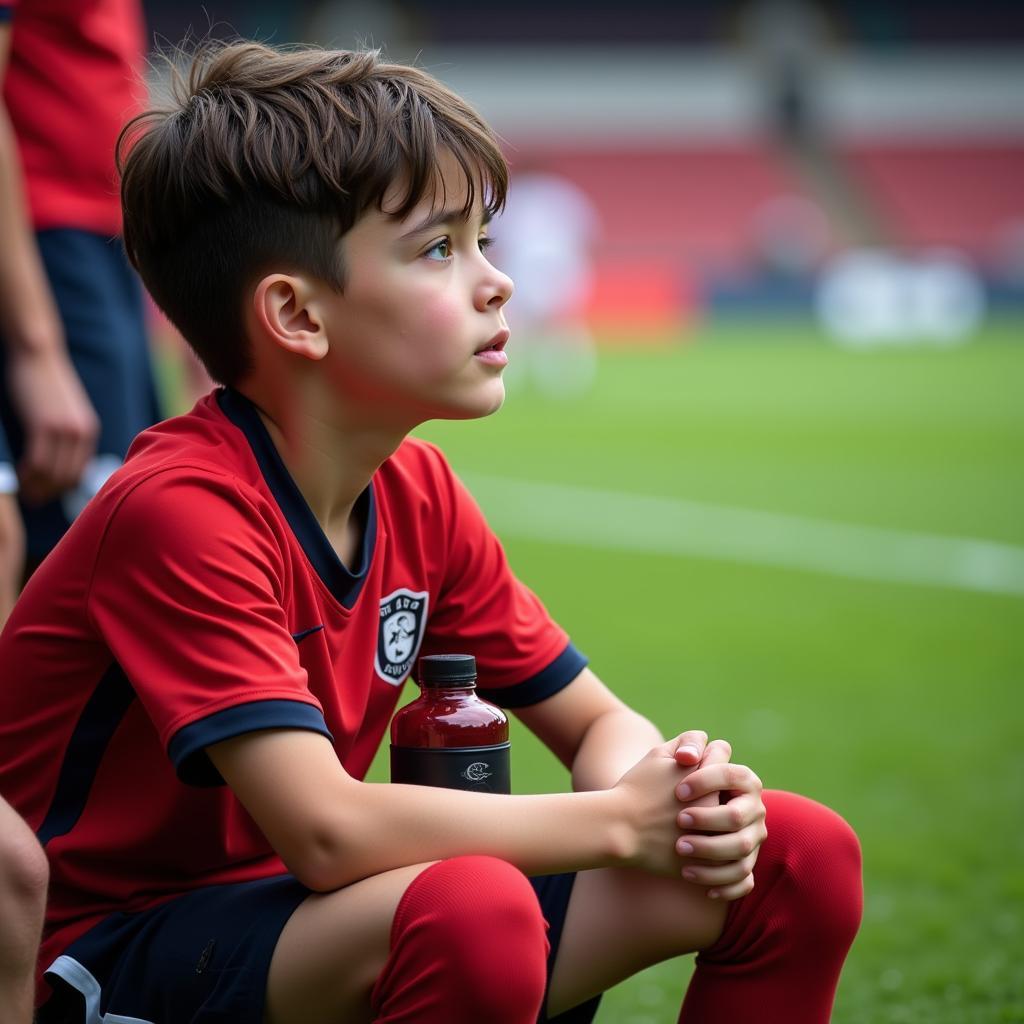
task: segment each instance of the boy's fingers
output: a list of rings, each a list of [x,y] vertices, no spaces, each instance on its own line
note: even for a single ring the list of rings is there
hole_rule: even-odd
[[[704,767],[714,764],[722,764],[727,763],[731,760],[732,754],[732,748],[728,741],[721,739],[717,739],[708,743],[704,751],[703,757],[701,761],[701,766]]]
[[[674,755],[678,763],[686,767],[691,767],[699,763],[704,755],[708,740],[708,734],[701,730],[690,730],[679,735],[674,741]]]
[[[764,820],[766,812],[759,794],[748,793],[735,797],[724,804],[705,806],[686,805],[680,812],[677,819],[680,828],[685,832],[695,832],[707,834],[724,833],[733,833],[747,827],[755,822]]]
[[[746,765],[735,765],[730,763],[705,766],[701,765],[676,786],[676,796],[684,803],[704,797],[711,793],[752,793],[760,796],[762,788],[761,781]]]
[[[767,836],[767,830],[762,819],[754,812],[751,822],[736,831],[696,833],[690,831],[684,832],[676,842],[676,850],[680,855],[710,864],[738,861],[755,853]]]
[[[728,763],[702,766],[690,774],[676,788],[677,798],[684,803],[701,797],[713,792],[753,793],[759,795],[762,789],[761,781],[752,770],[745,766]]]
[[[682,869],[682,877],[688,881],[707,886],[723,886],[735,884],[752,874],[757,856],[751,855],[740,860],[720,865],[686,864]]]
[[[754,877],[752,872],[739,882],[729,886],[717,886],[708,890],[708,897],[715,899],[719,899],[726,902],[736,900],[750,893],[754,887]]]

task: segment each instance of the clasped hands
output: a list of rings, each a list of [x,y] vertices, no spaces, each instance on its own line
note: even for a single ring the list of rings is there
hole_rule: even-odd
[[[666,875],[681,875],[688,882],[706,888],[711,899],[735,900],[753,889],[753,870],[760,846],[767,834],[761,780],[747,767],[730,763],[731,745],[722,739],[709,742],[706,733],[694,729],[654,747],[620,779],[615,788],[623,800],[631,838],[623,862],[629,866]]]
[[[761,798],[762,782],[749,767],[730,763],[732,748],[727,741],[719,739],[709,742],[706,732],[695,730],[683,733],[668,744],[676,763],[686,772],[675,787],[675,795],[682,806],[675,819],[682,833],[674,845],[683,862],[682,877],[689,882],[708,887],[708,896],[713,899],[734,900],[747,894],[754,886],[753,871],[760,847],[767,835],[765,823],[766,811]]]

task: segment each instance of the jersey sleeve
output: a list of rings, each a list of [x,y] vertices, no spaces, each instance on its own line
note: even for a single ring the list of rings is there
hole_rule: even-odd
[[[472,653],[478,662],[478,691],[482,697],[504,707],[513,708],[536,704],[567,686],[587,664],[587,659],[571,642],[566,632],[553,620],[537,595],[514,575],[501,544],[489,526],[480,507],[438,452],[443,465],[440,486],[447,508],[447,546],[443,586],[429,618],[422,653]]]
[[[92,622],[139,698],[183,781],[204,786],[223,782],[204,753],[209,745],[251,731],[270,728],[303,728],[330,736],[319,701],[310,693],[284,609],[285,561],[273,530],[255,502],[239,493],[239,486],[228,477],[174,471],[154,474],[123,498],[112,516],[100,546],[89,591],[89,609]]]

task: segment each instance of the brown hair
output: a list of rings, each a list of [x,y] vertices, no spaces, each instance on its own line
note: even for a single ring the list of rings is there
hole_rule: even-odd
[[[279,269],[313,274],[340,291],[344,282],[339,239],[372,204],[381,209],[385,194],[395,183],[404,189],[391,215],[403,217],[436,188],[438,158],[442,149],[453,153],[469,184],[467,213],[480,188],[485,209],[492,214],[503,206],[509,173],[493,132],[469,105],[422,69],[383,62],[378,51],[281,50],[252,42],[206,44],[194,55],[187,79],[173,71],[173,103],[137,116],[126,125],[117,144],[126,251],[155,300],[196,351],[214,379],[234,384],[252,368],[243,328],[243,295],[262,274]]]

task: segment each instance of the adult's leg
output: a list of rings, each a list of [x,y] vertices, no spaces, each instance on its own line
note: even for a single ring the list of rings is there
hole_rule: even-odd
[[[20,590],[25,556],[25,540],[21,516],[15,495],[0,490],[0,628],[2,628],[14,605]],[[5,467],[0,463],[0,475]]]
[[[266,1024],[332,1024],[373,1020],[381,1024],[521,1024],[535,1019],[543,999],[547,945],[539,904],[527,879],[511,865],[493,858],[469,856],[387,872],[332,893],[308,897],[292,916],[280,936],[269,970],[266,1010]]]
[[[702,951],[680,1017],[681,1022],[757,1020],[763,1024],[825,1024],[829,1016],[841,967],[861,919],[860,851],[854,833],[838,815],[816,802],[789,793],[765,792],[767,835],[754,870],[755,890],[739,900],[724,905],[707,897],[705,887],[630,871],[606,870],[581,873],[576,881],[551,982],[547,1013],[552,1017],[584,1001],[647,966],[684,953]]]
[[[4,799],[0,798],[0,1007],[4,1008],[3,1019],[14,1024],[28,1024],[32,1019],[35,991],[35,971],[43,920],[48,879],[48,867],[45,855],[28,826]]]

